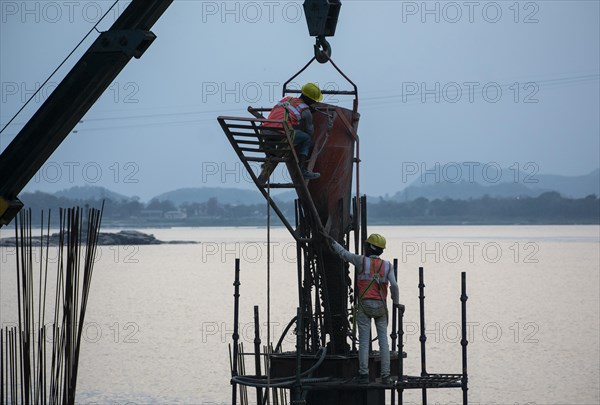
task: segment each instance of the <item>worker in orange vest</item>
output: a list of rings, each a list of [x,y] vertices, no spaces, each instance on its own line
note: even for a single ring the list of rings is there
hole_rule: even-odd
[[[294,130],[294,144],[297,148],[300,168],[305,179],[315,179],[320,177],[320,174],[308,170],[307,163],[311,142],[311,137],[314,131],[313,119],[310,107],[314,103],[319,102],[324,98],[319,87],[313,83],[306,83],[301,90],[301,95],[299,98],[287,96],[278,102],[273,108],[267,118],[271,120],[287,121]],[[281,128],[283,125],[273,122],[263,122],[262,127]],[[259,177],[259,181],[266,182],[269,173],[264,169]]]
[[[386,239],[379,234],[371,234],[366,241],[364,256],[351,253],[333,239],[327,235],[334,253],[347,262],[351,263],[355,266],[358,291],[356,318],[359,334],[359,374],[356,381],[365,384],[369,382],[368,360],[369,356],[369,344],[371,328],[371,319],[375,319],[381,359],[381,383],[390,384],[390,351],[387,337],[388,315],[386,299],[389,284],[394,305],[399,306],[399,291],[391,263],[379,258],[386,246]]]

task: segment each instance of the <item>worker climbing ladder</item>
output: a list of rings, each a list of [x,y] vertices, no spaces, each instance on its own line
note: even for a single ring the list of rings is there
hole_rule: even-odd
[[[308,180],[304,180],[299,164],[297,155],[294,149],[293,138],[293,130],[286,121],[272,120],[261,118],[250,118],[219,116],[218,120],[231,145],[256,185],[286,227],[296,240],[302,240],[271,196],[270,189],[295,189],[303,207],[320,230],[324,229],[307,187]],[[261,163],[264,169],[270,171],[279,163],[285,163],[292,182],[288,183],[271,183],[267,176],[266,181],[261,181],[253,169],[252,164]],[[264,123],[275,123],[279,127],[269,127],[267,134],[262,127]]]
[[[356,193],[354,198],[358,199],[359,192],[358,181],[359,167],[357,126],[359,117],[358,110],[358,87],[327,56],[327,62],[351,84],[352,90],[341,91],[337,90],[322,91],[323,95],[353,96],[352,110],[323,103],[312,106],[315,131],[311,138],[313,150],[306,168],[309,172],[315,169],[325,175],[318,179],[306,180],[299,163],[299,157],[294,147],[294,129],[287,119],[268,119],[270,108],[247,108],[253,117],[241,117],[221,116],[217,118],[230,143],[258,189],[268,202],[287,229],[297,241],[308,242],[307,238],[302,238],[283,213],[271,196],[271,189],[294,189],[311,225],[312,235],[323,233],[324,229],[331,230],[330,215],[336,211],[340,199],[345,201],[343,206],[349,206],[351,197],[353,165],[356,164]],[[279,163],[285,163],[291,182],[271,182],[271,173]],[[282,96],[300,94],[300,90],[287,87],[293,80],[308,68],[317,58],[313,57],[306,65],[284,83]],[[342,229],[346,229],[350,214],[346,212],[345,218],[341,222],[339,217],[333,221],[340,224],[334,231],[336,239],[342,237]],[[329,200],[334,201],[334,206],[330,205]],[[332,197],[323,199],[324,194]],[[257,170],[257,165],[261,165],[261,170]]]

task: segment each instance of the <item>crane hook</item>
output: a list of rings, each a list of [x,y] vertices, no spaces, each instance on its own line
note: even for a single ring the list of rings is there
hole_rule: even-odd
[[[316,37],[316,42],[314,46],[316,60],[320,63],[326,63],[329,59],[331,55],[331,47],[327,40],[323,36]]]

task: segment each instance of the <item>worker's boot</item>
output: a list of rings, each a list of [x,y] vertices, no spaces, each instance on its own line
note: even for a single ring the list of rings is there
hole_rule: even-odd
[[[299,165],[304,179],[316,179],[320,177],[320,173],[313,172],[308,170],[307,167],[307,156],[305,155],[299,155]]]
[[[357,383],[358,384],[369,384],[369,374],[360,374],[359,372],[358,376],[357,376],[353,378],[353,382]]]

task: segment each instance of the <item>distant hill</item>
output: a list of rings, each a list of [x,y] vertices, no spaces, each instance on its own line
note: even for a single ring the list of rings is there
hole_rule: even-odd
[[[442,182],[437,184],[424,186],[410,186],[394,195],[390,200],[397,201],[410,201],[419,198],[426,198],[430,200],[447,198],[460,200],[465,199],[479,198],[486,195],[493,197],[535,197],[543,193],[544,191],[533,190],[521,184],[502,183],[497,185],[485,186],[477,183],[463,182],[457,183],[448,183]]]
[[[247,205],[265,202],[263,196],[257,191],[233,188],[202,187],[200,188],[183,188],[163,193],[155,197],[157,200],[162,201],[168,200],[172,201],[175,205],[179,205],[183,203],[202,203],[207,201],[212,198],[216,198],[221,204],[232,204],[239,205],[243,204]]]
[[[293,190],[289,190],[277,193],[272,193],[273,199],[277,201],[286,202],[294,201],[294,200],[298,198],[296,191],[292,189]]]
[[[578,176],[542,175],[538,175],[539,181],[537,186],[544,189],[557,191],[562,195],[566,197],[577,198],[582,198],[592,194],[600,195],[600,169],[597,169],[586,175]]]
[[[403,190],[394,194],[390,199],[394,201],[407,201],[422,197],[429,199],[442,199],[446,198],[461,199],[477,198],[487,195],[491,197],[536,197],[548,191],[555,191],[568,198],[582,198],[592,194],[600,195],[600,168],[586,175],[577,176],[541,175],[533,171],[527,172],[513,170],[509,169],[491,170],[487,178],[482,174],[481,165],[478,170],[473,170],[471,178],[467,172],[458,177],[454,168],[448,168],[446,173],[443,168],[438,171],[438,178],[432,173],[419,177]],[[461,166],[466,170],[468,166]],[[461,181],[454,181],[457,177]]]
[[[112,191],[111,191],[103,187],[86,185],[84,186],[76,186],[63,190],[54,193],[54,196],[59,197],[63,197],[76,200],[97,200],[106,199],[126,201],[132,198]]]

